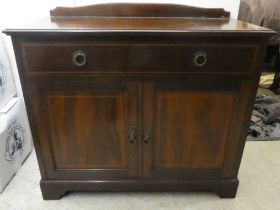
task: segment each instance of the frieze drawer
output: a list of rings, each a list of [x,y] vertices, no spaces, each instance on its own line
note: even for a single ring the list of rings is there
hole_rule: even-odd
[[[189,44],[149,44],[141,43],[133,44],[112,43],[110,44],[106,43],[76,42],[62,43],[50,42],[42,43],[23,43],[22,48],[25,64],[25,70],[27,74],[63,74],[67,73],[72,74],[134,74],[157,73],[155,74],[168,73],[172,74],[199,73],[215,73],[222,74],[226,73],[249,74],[253,72],[253,65],[256,49],[254,45],[249,46],[235,45],[201,44],[197,45]],[[235,64],[238,59],[238,65]]]

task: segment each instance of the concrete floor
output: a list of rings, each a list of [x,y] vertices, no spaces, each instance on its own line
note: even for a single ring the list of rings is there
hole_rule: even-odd
[[[161,192],[151,193],[72,193],[64,197],[59,201],[43,201],[38,183],[40,178],[35,153],[33,152],[18,174],[14,178],[0,197],[0,210],[48,210],[52,209],[67,210],[93,209],[104,210],[115,209],[126,210],[124,209],[133,210],[139,209],[144,210],[149,209],[156,210],[160,209],[207,210],[280,210],[280,141],[275,141],[271,142],[247,142],[239,175],[240,181],[239,190],[235,199],[220,199],[215,194],[209,193],[190,192],[174,193]]]

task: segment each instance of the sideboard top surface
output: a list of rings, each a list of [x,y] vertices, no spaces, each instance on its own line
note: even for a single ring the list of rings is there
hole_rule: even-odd
[[[32,24],[29,24],[4,30],[5,34],[40,33],[85,33],[89,34],[108,33],[127,33],[131,34],[148,33],[164,34],[169,33],[198,34],[211,34],[220,33],[232,35],[255,35],[270,36],[276,33],[269,29],[247,23],[229,18],[230,13],[221,9],[212,9],[192,7],[183,5],[167,4],[134,4],[114,3],[112,4],[100,4],[83,7],[67,8],[63,8],[59,7],[50,11],[50,17],[37,21]]]
[[[268,29],[248,23],[232,19],[208,18],[174,18],[170,17],[166,18],[147,18],[143,17],[139,18],[131,17],[63,17],[65,18],[58,17],[56,18],[48,18],[42,19],[32,24],[22,26],[5,30],[4,32],[8,34],[18,33],[43,32],[41,33],[48,32],[72,32],[94,33],[103,32],[156,32],[176,32],[189,33],[193,32],[208,33],[252,33],[256,34],[256,33],[272,35],[274,32]]]

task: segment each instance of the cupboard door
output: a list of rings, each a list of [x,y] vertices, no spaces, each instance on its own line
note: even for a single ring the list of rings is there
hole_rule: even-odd
[[[194,78],[193,81],[189,80],[183,81],[178,80],[170,81],[163,81],[145,82],[143,96],[144,100],[143,107],[143,173],[145,178],[201,178],[233,176],[235,155],[239,139],[237,137],[240,133],[239,127],[242,126],[242,119],[235,116],[245,113],[244,107],[247,102],[246,97],[238,95],[243,82],[231,81],[219,83],[215,81],[199,79]]]
[[[45,163],[48,178],[86,179],[129,177],[137,177],[138,158],[137,153],[138,149],[137,134],[137,100],[138,84],[133,82],[119,81],[112,80],[106,81],[83,81],[77,82],[65,80],[67,81],[52,82],[48,81],[31,82],[31,88],[30,100],[33,105],[33,120],[36,122],[37,128],[34,132],[38,133],[36,141],[38,141],[43,155],[43,159]]]

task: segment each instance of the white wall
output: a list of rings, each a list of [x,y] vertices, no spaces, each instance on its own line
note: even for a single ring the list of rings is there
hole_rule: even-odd
[[[57,6],[81,6],[85,5],[101,3],[120,2],[131,2],[154,3],[169,3],[184,4],[192,6],[204,7],[213,8],[223,8],[226,10],[231,12],[231,18],[237,18],[239,7],[240,0],[175,0],[172,1],[168,0],[105,0],[9,0],[1,3],[0,10],[0,30],[2,29],[11,27],[26,23],[31,22],[35,19],[41,18],[49,16],[49,10],[54,8]],[[10,55],[15,76],[16,85],[18,90],[19,95],[22,95],[21,89],[14,57],[11,43],[9,37],[6,38],[8,49]]]
[[[39,18],[46,17],[49,15],[49,10],[56,7],[57,5],[68,6],[74,6],[74,0],[9,0],[1,3],[0,8],[0,31],[7,28],[31,22]],[[19,78],[16,64],[12,44],[9,36],[4,36],[6,43],[8,53],[10,57],[12,69],[17,90],[18,95],[22,97],[22,91]]]

